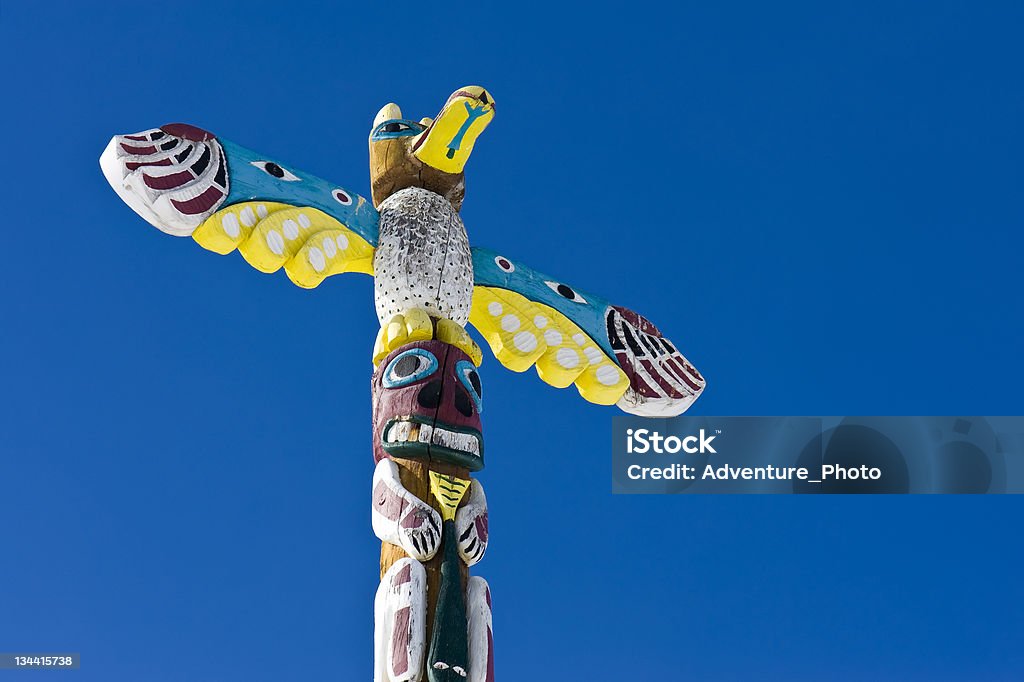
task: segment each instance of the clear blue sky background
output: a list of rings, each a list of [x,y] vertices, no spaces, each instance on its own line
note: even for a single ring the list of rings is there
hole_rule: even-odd
[[[1022,410],[1021,294],[1023,13],[1020,3],[750,3],[522,5],[431,3],[3,3],[2,26],[4,235],[0,481],[0,650],[75,650],[84,657],[78,680],[369,680],[378,545],[369,528],[369,357],[375,326],[369,277],[337,277],[311,293],[146,226],[106,186],[96,161],[109,136],[175,121],[191,122],[292,165],[367,192],[367,126],[380,105],[394,99],[412,116],[433,115],[455,87],[476,82],[493,90],[499,111],[471,158],[464,216],[472,239],[650,316],[710,380],[693,414],[1020,414]],[[1022,672],[1021,500],[1010,498],[613,497],[610,493],[610,410],[487,360],[483,368],[492,548],[479,569],[494,591],[498,673],[503,680],[1019,679]]]

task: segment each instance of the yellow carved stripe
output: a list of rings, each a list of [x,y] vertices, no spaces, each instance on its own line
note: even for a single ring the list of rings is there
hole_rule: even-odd
[[[373,247],[361,237],[331,216],[315,208],[297,207],[279,203],[254,201],[240,203],[221,210],[210,217],[192,234],[195,240],[206,249],[222,254],[237,249],[249,264],[262,272],[271,273],[283,268],[294,283],[302,288],[315,288],[328,276],[345,272],[361,272],[373,275]]]
[[[194,240],[206,249],[224,255],[233,251],[249,237],[255,225],[270,214],[290,207],[289,205],[275,202],[254,201],[238,203],[218,211],[201,224],[192,234]]]
[[[506,289],[477,286],[474,290],[470,320],[487,341],[499,362],[513,371],[522,372],[535,365],[541,380],[560,389],[574,383],[583,398],[593,403],[609,405],[616,403],[629,386],[629,380],[616,363],[605,354],[593,339],[564,315],[552,308]]]
[[[430,471],[430,489],[433,496],[441,508],[443,520],[454,520],[457,507],[468,489],[470,481],[434,471]]]

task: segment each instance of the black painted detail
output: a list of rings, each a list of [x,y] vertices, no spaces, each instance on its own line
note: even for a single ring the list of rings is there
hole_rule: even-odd
[[[613,350],[625,350],[625,347],[615,328],[615,313],[609,309],[606,319],[607,335],[611,346]]]
[[[217,173],[215,177],[215,182],[220,186],[224,188],[228,187],[227,186],[226,181],[226,162],[221,162],[219,166]]]
[[[482,386],[480,378],[478,374],[474,369],[468,372],[467,377],[474,390],[479,398],[482,398]]]
[[[190,169],[198,176],[204,172],[208,166],[212,155],[212,151],[209,147],[205,147],[203,153],[199,159]]]
[[[646,354],[634,337],[631,328],[627,325],[623,325],[623,335],[627,343],[635,356],[641,357]]]
[[[655,357],[661,354],[661,350],[655,346],[656,339],[650,335],[645,333],[641,333],[641,339],[650,350],[653,357]]]
[[[455,405],[459,412],[468,417],[473,415],[473,403],[465,389],[460,386],[456,386]]]
[[[434,380],[427,383],[420,391],[417,398],[419,404],[423,407],[429,409],[437,408],[440,404],[442,382],[439,380]]]

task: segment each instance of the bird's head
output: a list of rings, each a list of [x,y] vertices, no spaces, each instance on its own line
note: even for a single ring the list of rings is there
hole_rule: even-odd
[[[493,118],[495,106],[493,98],[487,90],[478,86],[465,86],[453,93],[435,118],[424,118],[417,121],[405,118],[398,104],[390,103],[381,108],[374,120],[369,139],[371,184],[374,204],[378,205],[396,191],[410,187],[419,187],[433,191],[448,198],[456,209],[460,209],[464,193],[464,167],[473,149],[476,140]]]

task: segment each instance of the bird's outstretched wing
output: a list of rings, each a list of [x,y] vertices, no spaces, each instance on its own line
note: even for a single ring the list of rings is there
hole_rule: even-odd
[[[135,134],[114,136],[101,156],[100,165],[112,188],[135,212],[162,231],[177,236],[191,236],[204,248],[224,255],[237,249],[249,264],[265,273],[284,268],[293,283],[305,288],[315,287],[329,275],[353,271],[372,274],[372,261],[378,233],[378,212],[361,195],[281,164],[188,124],[170,124]]]
[[[686,410],[705,388],[704,378],[650,321],[630,310],[613,305],[592,294],[581,292],[555,279],[532,270],[518,262],[485,249],[473,248],[474,288],[470,320],[487,341],[500,363],[519,373],[534,365],[542,381],[560,388],[575,384],[583,398],[598,404],[617,404],[623,411],[643,416],[676,416]]]

